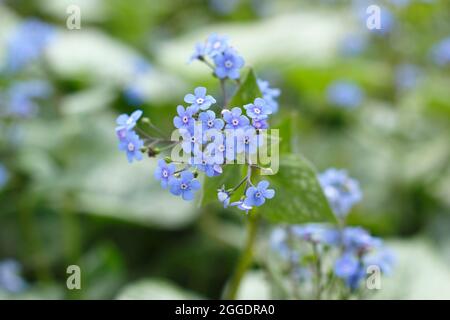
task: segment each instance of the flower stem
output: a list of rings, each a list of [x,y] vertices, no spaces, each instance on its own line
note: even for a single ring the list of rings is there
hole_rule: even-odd
[[[254,209],[248,216],[247,227],[247,237],[244,249],[239,260],[235,270],[227,286],[223,295],[224,299],[231,300],[235,300],[237,295],[238,290],[242,279],[252,262],[253,256],[253,251],[255,243],[257,233],[258,225],[258,217]]]

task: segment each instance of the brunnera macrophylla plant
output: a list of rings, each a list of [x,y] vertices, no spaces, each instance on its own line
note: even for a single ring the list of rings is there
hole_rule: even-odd
[[[140,109],[130,115],[122,114],[117,119],[116,135],[119,141],[119,149],[125,153],[129,162],[142,160],[146,152],[151,158],[166,150],[172,150],[170,155],[158,160],[157,166],[153,177],[160,182],[161,187],[187,201],[193,200],[196,194],[201,188],[199,173],[211,178],[222,175],[231,165],[244,165],[246,170],[238,183],[230,187],[217,185],[217,197],[224,207],[235,207],[247,213],[254,207],[259,207],[275,196],[275,190],[271,188],[267,180],[255,181],[256,173],[275,173],[261,164],[267,155],[268,147],[276,144],[269,142],[271,136],[267,132],[269,128],[269,118],[278,108],[277,99],[281,91],[269,87],[268,82],[260,79],[256,82],[260,93],[242,105],[230,105],[233,97],[227,91],[227,85],[234,85],[237,92],[242,89],[241,72],[245,64],[244,60],[230,44],[227,37],[212,33],[205,42],[197,44],[189,62],[197,60],[203,63],[212,70],[214,76],[219,79],[222,93],[221,103],[209,93],[207,88],[200,86],[184,96],[184,105],[178,105],[173,120],[174,131],[170,137],[162,135],[160,130],[148,118],[142,117],[143,113]],[[159,136],[152,136],[148,130],[155,132]],[[139,121],[144,127],[138,126]]]
[[[392,252],[385,247],[381,239],[373,236],[366,230],[361,227],[346,225],[346,218],[352,207],[363,199],[358,181],[349,177],[346,171],[331,168],[320,174],[318,178],[330,205],[339,222],[338,227],[320,223],[314,223],[299,225],[279,226],[272,231],[270,243],[277,257],[281,257],[282,263],[278,265],[280,272],[288,276],[291,286],[285,290],[287,295],[292,298],[302,299],[309,298],[345,299],[353,297],[362,297],[370,290],[381,289],[381,275],[390,275],[395,260]]]

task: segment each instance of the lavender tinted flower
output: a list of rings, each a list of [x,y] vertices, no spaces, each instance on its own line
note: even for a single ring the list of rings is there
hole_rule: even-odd
[[[173,122],[174,126],[179,129],[184,129],[192,131],[193,128],[195,123],[195,120],[193,119],[194,109],[190,107],[184,108],[183,106],[179,105],[177,109],[178,116],[174,116]]]
[[[154,173],[154,176],[156,180],[160,181],[161,187],[165,189],[166,187],[167,189],[169,179],[172,177],[176,170],[176,168],[175,164],[171,163],[167,164],[163,159],[160,159]]]
[[[201,186],[199,180],[195,179],[192,172],[186,170],[180,173],[180,179],[172,176],[169,180],[168,184],[170,189],[170,192],[175,195],[180,196],[185,200],[189,201],[194,199],[195,193]]]
[[[258,130],[267,129],[269,128],[269,126],[266,119],[252,119],[252,126],[256,129]]]
[[[249,187],[246,192],[246,197],[244,201],[244,204],[249,207],[258,206],[262,206],[260,205],[264,204],[266,199],[271,199],[275,196],[275,191],[272,189],[268,189],[269,185],[269,182],[265,180],[261,181],[260,181],[256,187],[254,186]]]
[[[127,131],[127,132],[124,139],[119,141],[119,150],[125,152],[129,163],[132,163],[134,159],[138,161],[142,160],[142,156],[141,149],[143,147],[144,143],[134,131]]]
[[[221,119],[216,119],[216,115],[213,111],[209,110],[208,111],[200,113],[199,115],[199,119],[202,123],[203,129],[204,131],[212,129],[219,130],[221,130],[224,126],[224,121]]]
[[[194,94],[188,94],[184,97],[184,101],[190,104],[194,114],[200,110],[207,110],[211,105],[216,103],[216,100],[210,95],[206,95],[207,91],[205,87],[198,87],[194,89]]]
[[[245,203],[245,201],[241,200],[240,201],[234,202],[229,205],[232,206],[236,206],[238,209],[246,212],[247,215],[248,213],[253,207]]]
[[[234,80],[239,79],[240,75],[240,70],[244,65],[244,59],[238,55],[236,51],[230,48],[228,48],[223,54],[215,55],[214,60],[216,66],[215,73],[218,78],[222,79],[229,78]]]
[[[127,114],[123,114],[119,116],[116,120],[117,125],[116,129],[116,133],[118,131],[124,130],[129,131],[133,129],[136,125],[137,121],[139,120],[143,113],[142,110],[135,110],[129,117]]]
[[[218,55],[223,54],[229,47],[229,40],[227,36],[219,35],[215,33],[213,33],[208,37],[207,42],[207,49],[208,55],[212,58],[213,58]]]
[[[194,167],[203,172],[209,177],[211,177],[219,175],[222,173],[222,169],[219,164],[218,166],[215,162],[215,158],[208,154],[208,152],[203,152],[198,149],[200,148],[195,148],[194,151],[194,155],[190,160],[190,164]]]
[[[244,104],[244,109],[246,109],[246,112],[249,117],[253,119],[261,120],[263,119],[267,119],[270,114],[272,114],[272,107],[268,105],[264,99],[260,98],[256,98],[253,103],[245,105]]]
[[[224,208],[227,208],[230,203],[230,194],[226,191],[225,190],[223,186],[222,188],[218,190],[217,196],[219,201],[223,204]]]
[[[230,110],[224,110],[223,113],[223,119],[225,120],[226,124],[225,128],[228,129],[234,129],[243,128],[249,125],[250,121],[249,120],[246,116],[242,115],[242,111],[241,108],[235,107]]]
[[[204,134],[201,123],[195,123],[192,128],[193,129],[181,129],[180,132],[182,139],[182,144],[181,144],[183,151],[189,154],[193,153],[199,145],[201,145],[205,143]]]

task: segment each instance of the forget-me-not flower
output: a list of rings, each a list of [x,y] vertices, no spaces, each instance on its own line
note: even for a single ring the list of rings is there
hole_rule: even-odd
[[[346,81],[336,81],[329,86],[327,90],[328,100],[330,103],[339,107],[348,108],[355,108],[361,105],[363,100],[364,96],[363,92],[358,85],[352,82]]]
[[[260,181],[256,187],[254,186],[249,187],[246,192],[246,197],[244,201],[244,205],[251,207],[256,206],[260,206],[265,203],[266,198],[267,199],[271,199],[275,196],[275,191],[272,189],[268,189],[269,185],[269,182],[265,180],[261,181]]]
[[[202,123],[203,129],[204,131],[212,129],[221,130],[224,126],[224,122],[222,119],[218,119],[217,120],[216,115],[213,111],[209,110],[208,111],[200,113],[199,115],[199,119]]]
[[[169,180],[168,184],[170,189],[170,192],[175,195],[180,196],[185,200],[189,201],[194,199],[195,191],[199,190],[201,186],[199,180],[195,179],[193,173],[189,171],[185,170],[180,173],[180,179],[172,176]]]
[[[193,108],[189,107],[185,109],[182,105],[178,105],[177,110],[178,116],[174,116],[173,123],[176,128],[181,129],[192,130],[194,126],[195,122],[193,115],[195,113]]]
[[[244,59],[238,55],[236,51],[230,48],[229,48],[222,54],[217,55],[214,57],[215,67],[216,65],[215,73],[219,79],[223,79],[227,77],[234,80],[239,79],[240,75],[240,70],[244,65]]]
[[[136,126],[137,122],[143,114],[142,110],[135,110],[129,117],[127,114],[123,114],[119,116],[116,120],[116,122],[118,126],[116,128],[116,132],[125,129],[126,131],[130,131],[131,130]]]
[[[260,146],[262,145],[263,141],[260,136],[256,132],[256,130],[252,127],[248,127],[245,129],[238,129],[236,132],[236,149],[237,153],[245,152],[247,154],[255,154]]]
[[[175,164],[171,163],[167,164],[165,160],[161,159],[159,160],[158,161],[158,165],[155,170],[154,175],[155,176],[156,180],[160,181],[161,187],[165,189],[167,187],[169,179],[172,177],[176,170],[176,168]]]
[[[248,104],[244,105],[244,109],[246,109],[246,112],[249,117],[253,119],[259,119],[257,120],[269,118],[268,117],[271,113],[272,115],[272,110],[271,106],[267,104],[265,100],[261,98],[256,98],[253,103]]]
[[[194,89],[194,94],[189,93],[184,97],[184,101],[187,103],[191,104],[190,108],[191,107],[193,111],[193,113],[195,113],[199,111],[199,109],[204,110],[208,109],[211,105],[216,103],[216,100],[210,95],[206,95],[207,91],[205,87],[198,87]]]
[[[243,128],[249,125],[250,121],[249,120],[246,116],[242,115],[242,109],[238,107],[235,107],[230,110],[224,110],[223,113],[223,119],[225,120],[226,124],[225,128],[228,129],[234,129]]]
[[[119,150],[124,151],[126,152],[127,158],[130,164],[133,160],[134,159],[138,161],[142,160],[143,157],[141,151],[142,146],[143,147],[144,143],[137,134],[133,131],[127,131],[125,138],[119,141]]]

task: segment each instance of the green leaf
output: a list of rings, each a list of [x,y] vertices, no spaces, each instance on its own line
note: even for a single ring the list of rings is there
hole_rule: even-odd
[[[253,102],[256,97],[262,97],[261,92],[257,83],[257,78],[254,72],[251,68],[245,68],[243,72],[242,71],[243,76],[241,78],[241,84],[229,102],[229,106],[232,107],[238,106],[241,107],[246,104]]]
[[[200,203],[201,205],[205,205],[209,203],[214,202],[219,203],[217,197],[217,190],[221,188],[224,184],[226,188],[231,188],[238,184],[243,177],[242,170],[242,165],[233,164],[233,165],[224,166],[222,175],[215,177],[206,177],[203,181],[202,195]]]
[[[322,189],[316,177],[316,172],[312,166],[306,159],[299,155],[290,155],[281,157],[279,171],[274,175],[267,177],[271,184],[271,188],[275,189],[276,193],[274,198],[266,202],[259,210],[262,214],[272,222],[281,223],[290,223],[294,224],[298,223],[317,222],[335,222],[336,220],[322,191]]]

